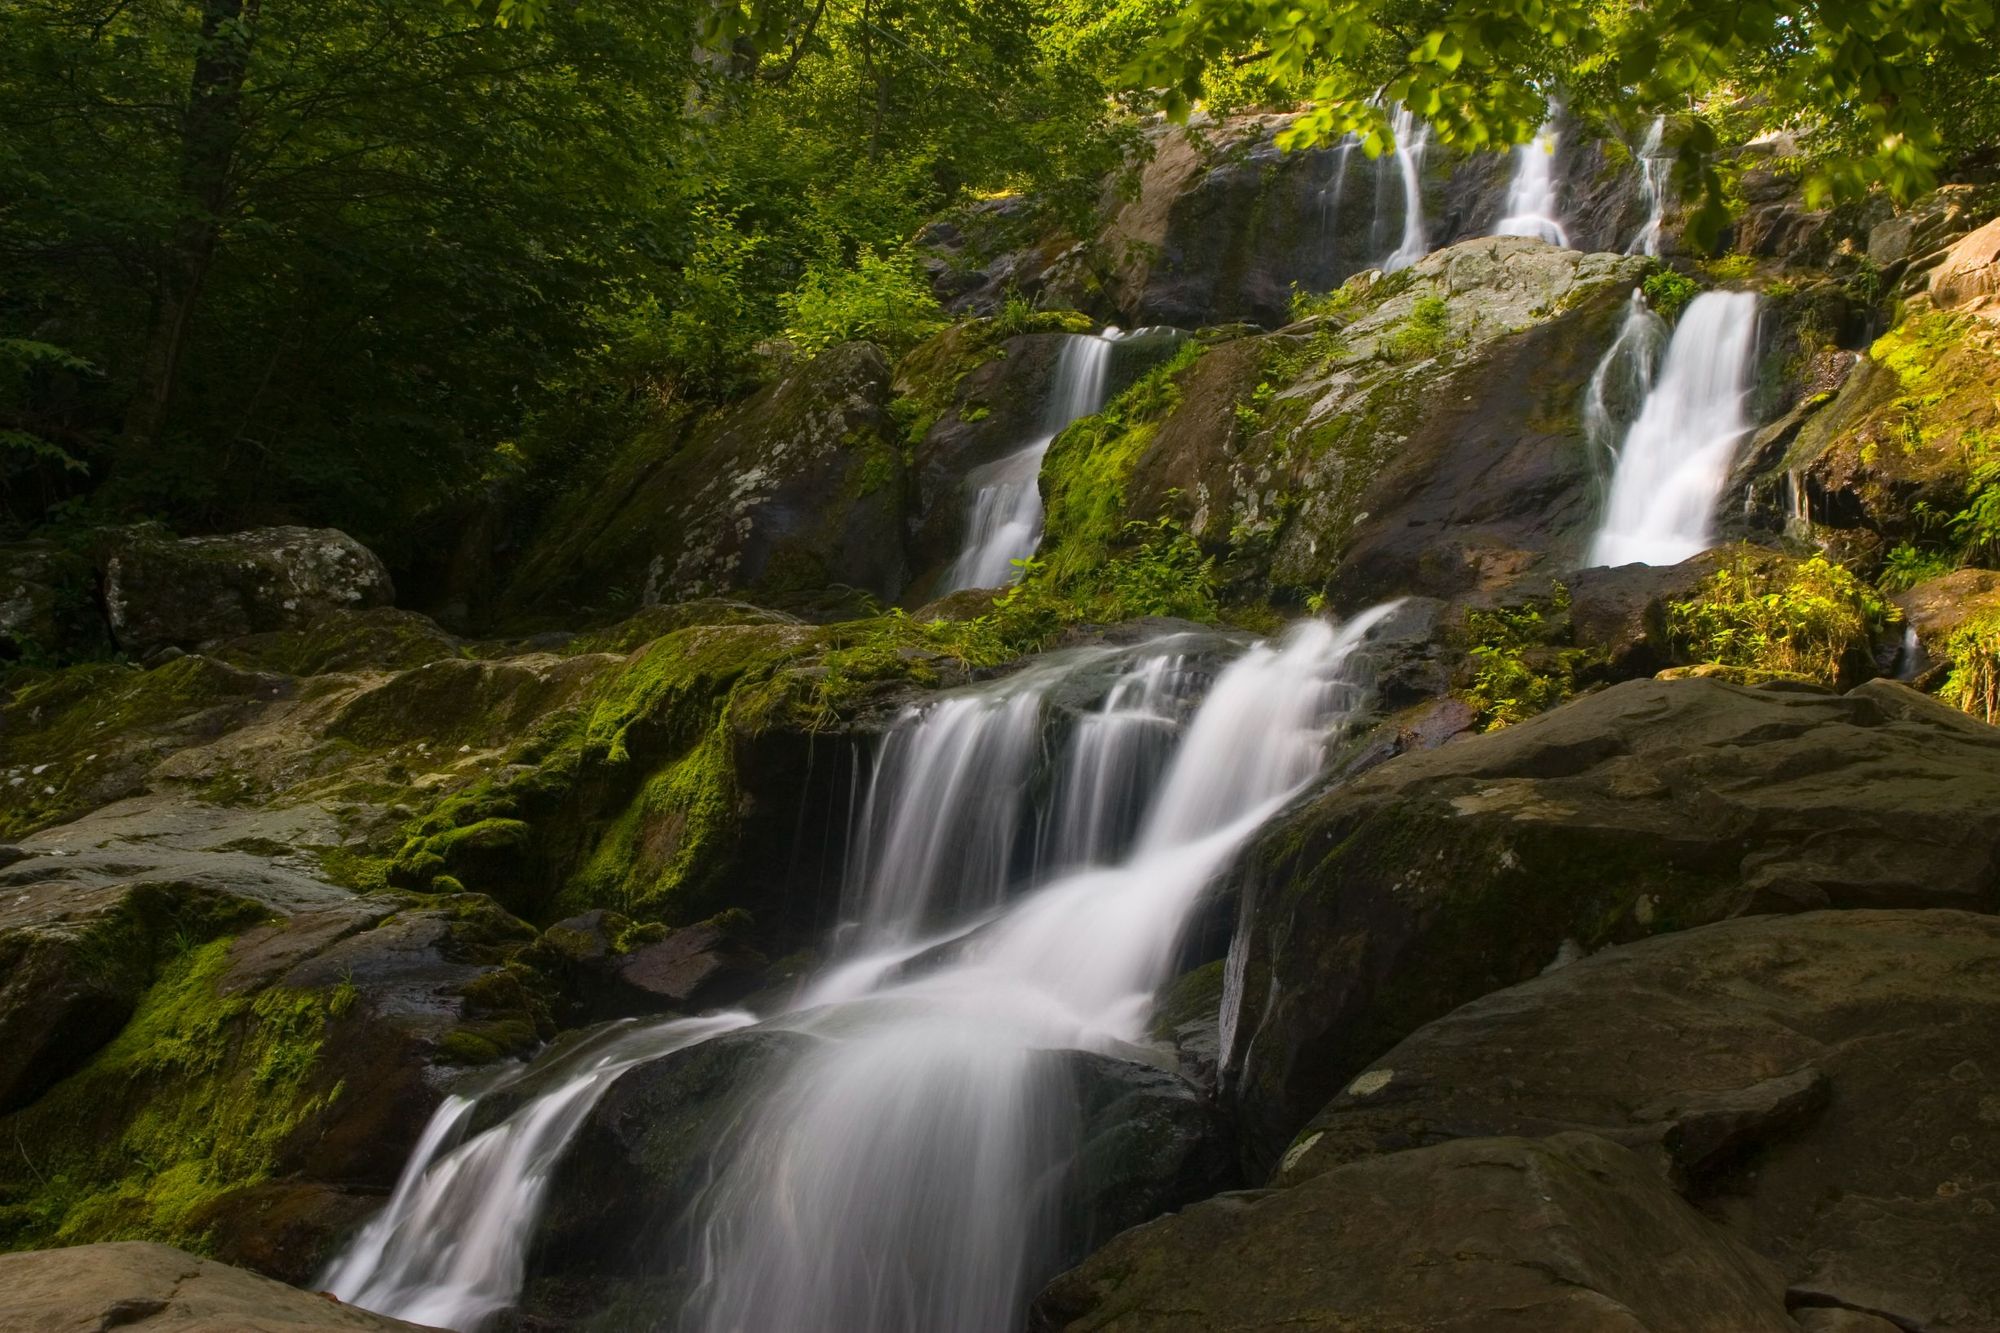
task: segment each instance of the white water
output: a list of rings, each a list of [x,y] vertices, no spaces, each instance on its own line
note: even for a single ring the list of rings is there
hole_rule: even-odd
[[[857,828],[854,948],[770,1024],[818,1037],[810,1051],[777,1079],[719,1152],[716,1184],[691,1206],[699,1288],[678,1323],[713,1330],[1013,1330],[1029,1292],[1049,1275],[1076,1129],[1072,1084],[1048,1050],[1132,1052],[1198,897],[1260,824],[1322,767],[1328,738],[1366,702],[1356,653],[1388,607],[1336,628],[1314,620],[1242,653],[1207,690],[1182,635],[1139,647],[1063,653],[1000,684],[946,695],[905,717],[884,745]],[[475,1103],[449,1098],[425,1133],[388,1206],[329,1269],[322,1282],[351,1303],[413,1320],[469,1330],[517,1300],[541,1200],[562,1151],[603,1091],[625,1069],[752,1022],[745,1014],[618,1028],[535,1070],[549,1087],[484,1134],[460,1143]],[[1057,753],[1040,753],[1055,690],[1115,670],[1098,703],[1075,716]],[[1053,798],[1024,858],[1028,786],[1039,771],[1054,776]],[[1085,863],[1000,907],[997,898],[1065,862]]]
[[[1755,353],[1758,298],[1753,293],[1707,292],[1692,300],[1674,331],[1658,378],[1619,450],[1602,524],[1592,544],[1591,564],[1676,564],[1711,545],[1713,515],[1739,446],[1752,427],[1746,411]]]
[[[1392,116],[1392,129],[1395,141],[1394,152],[1401,178],[1403,194],[1403,228],[1400,243],[1382,263],[1383,272],[1391,273],[1415,264],[1429,252],[1429,245],[1423,210],[1422,173],[1431,129],[1406,108],[1398,106]]]
[[[1040,540],[1044,516],[1038,481],[1042,461],[1055,437],[1070,424],[1099,410],[1104,404],[1113,344],[1122,336],[1115,328],[1101,334],[1067,336],[1058,355],[1052,385],[1039,433],[1023,448],[969,473],[967,483],[972,492],[966,519],[966,535],[959,554],[943,580],[940,592],[1000,586],[1011,582],[1019,575],[1015,564],[1032,556]]]
[[[1641,290],[1635,288],[1616,336],[1595,369],[1586,390],[1583,413],[1586,437],[1602,462],[1607,478],[1615,470],[1620,444],[1653,388],[1661,354],[1668,340],[1667,326],[1649,307]]]
[[[1495,235],[1535,237],[1564,248],[1570,245],[1566,230],[1560,221],[1559,183],[1555,171],[1556,154],[1559,146],[1559,135],[1552,120],[1541,126],[1534,138],[1514,149],[1515,167],[1506,203],[1506,214],[1496,228]]]
[[[1637,155],[1640,167],[1642,196],[1648,208],[1648,217],[1627,248],[1627,254],[1658,255],[1667,200],[1672,159],[1662,152],[1665,116],[1657,116],[1652,123]]]
[[[697,1260],[702,1277],[689,1322],[712,1332],[811,1329],[992,1333],[1019,1327],[1025,1296],[1047,1273],[1075,1125],[1066,1082],[1039,1052],[1070,1048],[1122,1051],[1141,1038],[1154,991],[1166,979],[1185,920],[1201,893],[1260,823],[1320,768],[1329,731],[1359,706],[1363,693],[1347,666],[1379,611],[1338,630],[1314,621],[1295,629],[1282,646],[1257,645],[1226,669],[1190,721],[1123,863],[1077,872],[1040,887],[963,939],[951,958],[914,977],[897,973],[913,950],[900,940],[885,947],[886,963],[866,969],[878,981],[856,988],[851,964],[840,1002],[798,1009],[780,1022],[823,1039],[763,1100],[705,1200]],[[1137,662],[1100,711],[1158,727],[1177,667],[1159,652]],[[1078,733],[1069,765],[1109,773],[1122,767],[1079,755],[1105,747],[1107,736]],[[923,788],[902,788],[886,798],[929,806]],[[1089,823],[1094,801],[1073,807]],[[831,998],[823,986],[806,1003]]]
[[[600,1097],[620,1074],[637,1065],[754,1021],[747,1012],[615,1028],[566,1053],[550,1073],[553,1086],[469,1142],[459,1140],[477,1102],[472,1098],[448,1097],[425,1130],[387,1206],[323,1272],[319,1285],[349,1303],[408,1320],[447,1328],[470,1329],[517,1300],[524,1278],[528,1246],[550,1178],[559,1157]]]

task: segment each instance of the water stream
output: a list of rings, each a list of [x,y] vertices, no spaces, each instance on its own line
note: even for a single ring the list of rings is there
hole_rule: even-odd
[[[1395,141],[1394,154],[1398,166],[1403,196],[1403,224],[1400,242],[1382,263],[1384,273],[1399,271],[1420,261],[1429,251],[1428,231],[1425,223],[1423,193],[1423,168],[1431,129],[1406,108],[1398,105],[1392,116],[1392,129]],[[1377,216],[1381,217],[1384,211],[1378,194]]]
[[[1535,237],[1568,249],[1570,239],[1560,220],[1559,182],[1555,169],[1559,135],[1552,120],[1543,124],[1530,142],[1517,146],[1514,151],[1515,167],[1505,207],[1507,212],[1495,229],[1495,235]]]
[[[715,1183],[690,1207],[690,1254],[660,1258],[697,1275],[688,1309],[663,1313],[665,1325],[710,1330],[909,1330],[999,1333],[1019,1327],[1028,1294],[1051,1273],[1076,1125],[1072,1085],[1045,1053],[1069,1049],[1132,1054],[1196,902],[1248,838],[1323,767],[1328,739],[1367,705],[1364,645],[1386,606],[1337,627],[1315,620],[1241,651],[1210,679],[1216,644],[1186,636],[1056,655],[995,684],[942,695],[905,715],[882,745],[856,824],[846,915],[829,967],[766,1024],[815,1038],[771,1083],[717,1151]],[[387,1208],[328,1270],[324,1283],[343,1298],[384,1313],[469,1330],[520,1297],[525,1256],[552,1167],[604,1088],[627,1068],[751,1023],[745,1014],[619,1028],[535,1071],[542,1091],[484,1134],[463,1140],[473,1103],[455,1097],[439,1110]]]
[[[1715,291],[1696,296],[1683,313],[1668,344],[1660,373],[1619,449],[1603,520],[1591,547],[1590,564],[1675,564],[1711,546],[1715,511],[1739,447],[1752,428],[1747,409],[1755,357],[1758,297],[1753,293]]]
[[[1627,254],[1658,256],[1670,181],[1672,158],[1663,151],[1665,116],[1658,116],[1652,122],[1637,154],[1641,172],[1640,185],[1643,199],[1648,209],[1647,219],[1627,247]]]
[[[1115,328],[1098,335],[1069,335],[1059,351],[1051,389],[1037,434],[1022,448],[975,470],[966,479],[970,492],[963,545],[941,584],[940,592],[1002,586],[1017,578],[1016,562],[1032,556],[1040,540],[1044,514],[1038,482],[1041,463],[1052,441],[1068,425],[1099,410],[1105,403],[1113,345],[1123,335]]]

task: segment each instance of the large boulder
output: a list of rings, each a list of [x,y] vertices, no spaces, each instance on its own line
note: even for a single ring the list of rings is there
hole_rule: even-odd
[[[891,368],[873,344],[849,343],[821,353],[742,402],[709,416],[684,437],[663,442],[652,435],[636,441],[605,484],[558,507],[512,581],[507,600],[517,614],[645,605],[737,592],[782,600],[808,597],[838,584],[891,600],[905,583],[903,528],[906,484],[901,444],[889,411]]]
[[[1255,1166],[1266,1169],[1305,1118],[1377,1055],[1417,1027],[1475,997],[1535,975],[1571,941],[1588,948],[1752,912],[1897,907],[2000,909],[2000,733],[1906,687],[1879,680],[1840,696],[1807,687],[1750,687],[1693,679],[1625,682],[1499,732],[1392,760],[1296,809],[1260,836],[1237,873],[1243,896],[1237,943],[1241,1009],[1225,1032],[1225,1063]]]
[[[274,527],[223,535],[176,539],[154,524],[106,533],[102,561],[103,598],[113,635],[123,650],[140,657],[165,647],[192,648],[253,633],[300,628],[329,613],[386,606],[394,600],[393,585],[380,559],[354,539],[333,529]]]
[[[1074,1333],[1268,1333],[1305,1328],[1373,1333],[1404,1329],[1429,1333],[1720,1333],[1797,1333],[1783,1305],[1783,1281],[1772,1267],[1706,1222],[1633,1153],[1599,1137],[1570,1133],[1541,1141],[1507,1138],[1473,1140],[1354,1162],[1281,1191],[1226,1194],[1124,1234],[1048,1287],[1035,1305],[1033,1328]]]
[[[1930,275],[1929,288],[1932,301],[1939,309],[1974,314],[1986,320],[2000,322],[2000,219],[1995,219],[1955,243]]]
[[[1646,1155],[1697,1204],[1785,1272],[1790,1304],[1870,1311],[1905,1329],[2000,1328],[2000,1272],[1990,1260],[2000,1241],[2000,1026],[2000,919],[1949,911],[1861,912],[1740,919],[1609,950],[1469,1004],[1418,1031],[1374,1062],[1308,1125],[1287,1157],[1281,1181],[1291,1185],[1357,1160],[1449,1141],[1589,1130]]]
[[[0,1326],[28,1333],[98,1333],[116,1328],[152,1333],[386,1333],[420,1330],[420,1326],[372,1313],[164,1245],[139,1241],[0,1255]]]

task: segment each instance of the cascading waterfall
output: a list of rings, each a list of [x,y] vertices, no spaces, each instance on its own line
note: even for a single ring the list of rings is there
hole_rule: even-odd
[[[1553,120],[1543,124],[1530,142],[1515,148],[1515,168],[1506,203],[1506,214],[1496,228],[1495,235],[1536,237],[1563,248],[1569,248],[1568,234],[1560,221],[1559,183],[1555,170],[1559,135]]]
[[[1666,324],[1651,310],[1641,290],[1634,288],[1616,337],[1594,370],[1586,390],[1582,416],[1585,433],[1608,478],[1616,467],[1619,445],[1652,390],[1660,356],[1669,336]]]
[[[321,1274],[319,1285],[349,1303],[415,1322],[468,1330],[517,1300],[525,1275],[527,1251],[547,1185],[558,1159],[603,1092],[626,1070],[754,1021],[746,1012],[636,1025],[619,1025],[566,1051],[542,1071],[552,1086],[471,1140],[459,1141],[477,1103],[475,1098],[449,1097],[434,1115],[406,1165],[389,1203]]]
[[[1419,262],[1430,251],[1423,209],[1422,172],[1429,141],[1429,126],[1404,107],[1398,106],[1392,116],[1392,129],[1395,141],[1394,151],[1402,183],[1404,211],[1401,242],[1382,264],[1383,272],[1395,272]]]
[[[773,1329],[993,1332],[1018,1328],[1025,1296],[1047,1273],[1075,1120],[1063,1081],[1039,1052],[1063,1049],[1122,1050],[1142,1036],[1152,996],[1171,968],[1174,947],[1196,899],[1258,825],[1320,768],[1330,728],[1358,708],[1364,693],[1348,662],[1383,610],[1336,630],[1316,621],[1297,627],[1281,646],[1257,645],[1226,669],[1192,718],[1124,862],[1065,876],[1029,893],[926,974],[899,977],[843,1002],[792,1012],[781,1023],[822,1040],[764,1099],[702,1204],[694,1325],[718,1333]],[[927,793],[913,788],[899,797],[924,805]]]
[[[1663,153],[1665,116],[1657,116],[1652,122],[1638,153],[1642,197],[1648,208],[1648,218],[1628,246],[1626,253],[1658,256],[1673,159]]]
[[[1104,404],[1113,344],[1123,336],[1115,328],[1098,335],[1067,336],[1058,355],[1052,386],[1039,434],[1023,448],[973,471],[967,478],[971,493],[966,522],[966,535],[960,553],[943,579],[942,592],[1004,585],[1017,577],[1016,562],[1032,556],[1039,542],[1043,523],[1043,507],[1038,482],[1041,463],[1052,441],[1068,425],[1099,410]]]
[[[857,828],[857,946],[769,1024],[819,1039],[778,1077],[720,1150],[715,1184],[690,1205],[697,1290],[678,1324],[715,1330],[997,1330],[1017,1328],[1026,1296],[1049,1275],[1076,1126],[1072,1085],[1051,1050],[1132,1051],[1198,897],[1261,823],[1320,770],[1330,735],[1366,703],[1361,648],[1386,606],[1336,628],[1314,620],[1236,657],[1196,702],[1205,678],[1179,635],[1138,647],[1063,654],[1004,685],[946,695],[904,720],[884,748]],[[434,1118],[387,1208],[328,1270],[325,1285],[358,1306],[467,1329],[519,1298],[527,1245],[553,1165],[603,1089],[625,1069],[751,1022],[744,1014],[615,1029],[535,1069],[543,1091],[484,1134],[460,1142],[474,1102],[453,1097]],[[1011,773],[1024,782],[1054,687],[1124,662],[1098,704],[1075,716],[1058,753],[1041,757],[1057,777],[1044,836],[1051,862],[1082,861],[1086,868],[1039,879],[997,851],[1024,812],[1018,795],[1006,814],[938,794],[974,774]],[[920,813],[941,824],[946,847],[982,845],[965,857],[904,836]],[[1028,888],[1004,911],[991,907],[992,888],[1027,876]],[[928,941],[914,937],[921,922],[941,927]],[[965,894],[967,872],[990,886]]]
[[[1329,184],[1320,192],[1322,232],[1327,241],[1329,265],[1337,268],[1339,258],[1336,241],[1340,223],[1340,215],[1345,195],[1346,183],[1352,156],[1359,142],[1352,133],[1345,135],[1333,153],[1334,165]]]
[[[1672,335],[1660,374],[1619,450],[1602,524],[1592,544],[1592,564],[1676,564],[1710,546],[1713,516],[1741,440],[1751,431],[1747,403],[1755,354],[1758,299],[1754,293],[1708,291],[1689,303]]]

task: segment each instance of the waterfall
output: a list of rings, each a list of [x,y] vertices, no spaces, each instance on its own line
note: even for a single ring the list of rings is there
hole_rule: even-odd
[[[1594,370],[1585,392],[1583,419],[1586,437],[1608,477],[1616,467],[1619,443],[1649,395],[1667,335],[1666,325],[1649,307],[1641,290],[1634,288],[1616,337]]]
[[[1671,171],[1672,159],[1662,152],[1665,116],[1655,116],[1639,151],[1638,159],[1641,170],[1640,188],[1648,210],[1647,219],[1626,249],[1627,254],[1658,256]]]
[[[1339,270],[1338,240],[1341,210],[1351,158],[1358,141],[1353,133],[1346,134],[1333,154],[1334,162],[1331,179],[1320,195],[1322,234],[1326,244],[1329,270],[1337,274]]]
[[[1559,144],[1558,133],[1552,120],[1543,124],[1530,142],[1517,146],[1514,151],[1515,168],[1506,203],[1506,213],[1496,228],[1495,235],[1536,237],[1567,249],[1570,241],[1559,219],[1559,184],[1555,171],[1556,154]]]
[[[1058,878],[1026,894],[929,972],[897,978],[839,1003],[797,1010],[777,1021],[822,1040],[769,1091],[728,1152],[702,1212],[693,1258],[702,1276],[689,1322],[708,1331],[850,1329],[995,1333],[1020,1327],[1025,1297],[1047,1276],[1075,1120],[1065,1084],[1038,1052],[1069,1048],[1117,1050],[1142,1037],[1152,995],[1170,971],[1179,934],[1200,893],[1265,819],[1320,768],[1329,731],[1359,708],[1366,695],[1350,660],[1382,610],[1339,629],[1309,621],[1277,646],[1257,645],[1229,666],[1191,717],[1123,861]],[[1158,661],[1138,663],[1105,706],[1106,713],[1135,711],[1174,670]],[[880,797],[928,805],[920,787]]]
[[[1404,204],[1402,237],[1398,246],[1382,263],[1383,272],[1394,272],[1417,263],[1428,253],[1429,245],[1423,210],[1422,171],[1429,140],[1429,126],[1400,104],[1392,115],[1392,129],[1395,141],[1394,151],[1401,178]]]
[[[967,484],[971,491],[963,547],[941,584],[940,592],[1000,586],[1016,578],[1015,562],[1031,557],[1039,543],[1043,521],[1043,506],[1038,484],[1041,462],[1054,438],[1071,423],[1100,409],[1105,401],[1112,347],[1122,335],[1114,328],[1101,335],[1071,335],[1065,338],[1057,358],[1050,393],[1037,435],[1023,448],[969,473]]]
[[[1755,353],[1758,299],[1754,293],[1707,292],[1688,304],[1669,342],[1660,374],[1619,450],[1603,520],[1592,547],[1591,562],[1600,565],[1676,563],[1710,546],[1711,521],[1739,445],[1751,428],[1746,408]]]
[[[568,1050],[544,1071],[551,1086],[492,1127],[467,1141],[459,1141],[478,1099],[450,1096],[434,1115],[400,1177],[389,1203],[326,1269],[318,1284],[350,1304],[423,1324],[469,1330],[517,1301],[523,1283],[528,1249],[551,1173],[560,1155],[597,1101],[622,1072],[752,1021],[750,1014],[738,1013],[617,1027]]]
[[[1073,1083],[1051,1050],[1132,1051],[1198,898],[1261,824],[1320,770],[1329,739],[1368,703],[1363,646],[1388,606],[1336,627],[1314,620],[1241,652],[1208,683],[1187,636],[1055,655],[1006,682],[947,694],[904,716],[885,741],[857,822],[853,899],[859,945],[766,1025],[816,1037],[716,1144],[713,1184],[686,1204],[690,1252],[680,1258],[699,1281],[686,1310],[661,1313],[667,1324],[716,1330],[1014,1330],[1031,1291],[1051,1274],[1077,1131]],[[463,1139],[476,1101],[450,1097],[433,1119],[386,1208],[330,1267],[322,1282],[348,1302],[409,1319],[470,1330],[518,1299],[539,1207],[559,1156],[606,1087],[626,1069],[752,1022],[745,1014],[616,1028],[531,1068],[540,1091],[483,1134]],[[1050,774],[1043,870],[1022,863],[1019,838],[1036,772]],[[1058,744],[1045,744],[1060,696],[1072,713]]]

